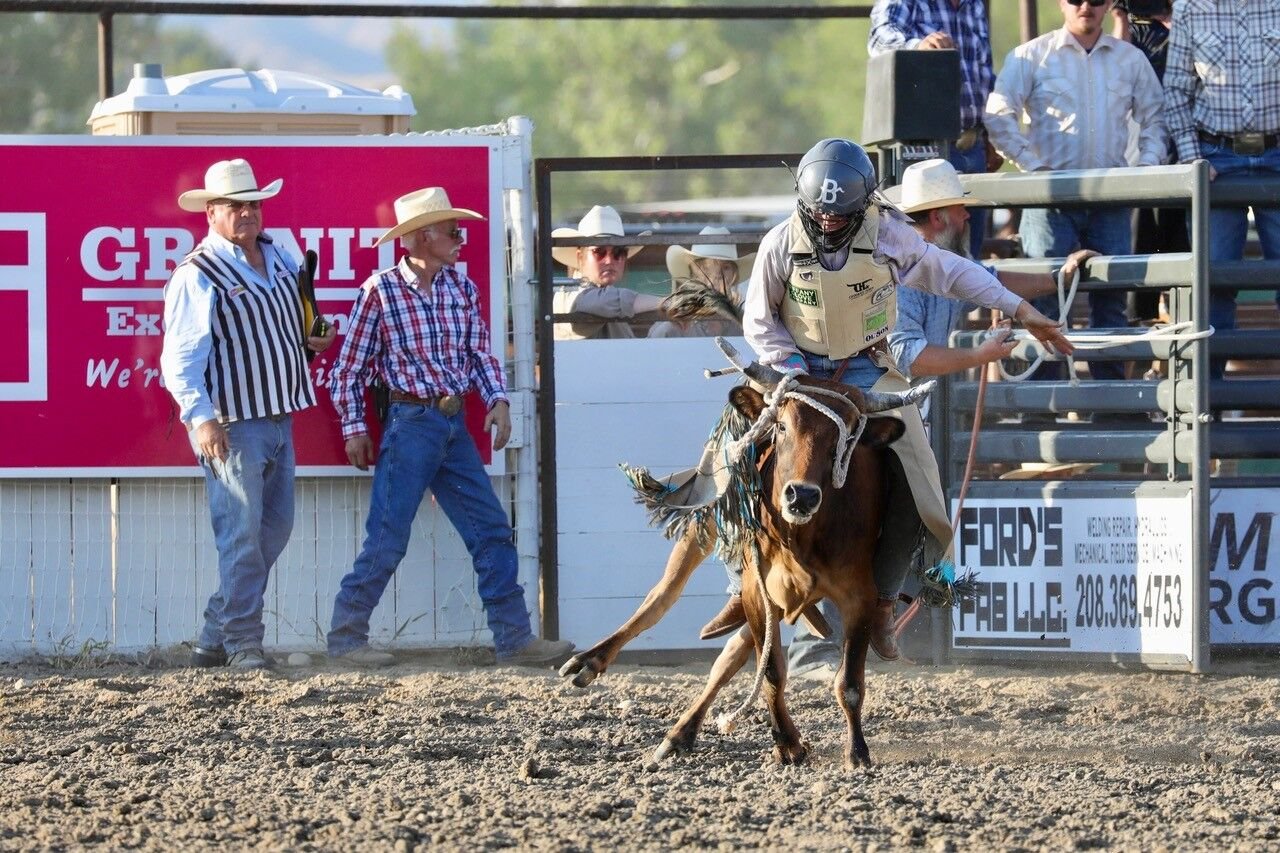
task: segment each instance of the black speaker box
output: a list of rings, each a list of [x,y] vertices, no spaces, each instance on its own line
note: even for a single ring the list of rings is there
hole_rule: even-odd
[[[954,140],[961,135],[960,107],[961,77],[959,55],[956,50],[895,50],[870,57],[867,68],[862,143],[872,145],[894,141],[913,142]]]

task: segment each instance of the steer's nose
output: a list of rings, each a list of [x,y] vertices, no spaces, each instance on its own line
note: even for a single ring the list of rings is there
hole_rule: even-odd
[[[819,505],[822,497],[820,488],[804,482],[793,481],[786,485],[784,491],[784,499],[788,510],[798,516],[808,516],[815,512]]]

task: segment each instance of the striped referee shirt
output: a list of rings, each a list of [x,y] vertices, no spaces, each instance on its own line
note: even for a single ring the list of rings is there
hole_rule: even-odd
[[[872,10],[868,47],[869,55],[875,55],[896,49],[917,49],[922,39],[935,31],[949,34],[959,53],[962,79],[961,100],[961,122],[964,130],[981,125],[985,103],[995,80],[987,12],[985,0],[961,0],[955,9],[950,0],[877,0]]]
[[[175,270],[165,289],[165,335],[160,365],[167,389],[179,405],[180,418],[193,429],[212,419],[231,421],[285,414],[314,406],[315,397],[306,363],[296,264],[264,234],[259,239],[267,270],[266,279],[253,268],[240,248],[212,231]]]
[[[350,323],[340,355],[330,373],[329,390],[341,421],[343,437],[347,439],[366,433],[364,389],[376,378],[387,387],[419,397],[464,394],[473,387],[479,391],[487,408],[507,398],[501,365],[490,351],[489,330],[480,313],[479,293],[475,283],[451,266],[442,267],[426,289],[406,259],[395,266],[374,275],[363,284],[352,309]]]
[[[1191,162],[1201,156],[1197,130],[1220,135],[1234,135],[1244,132],[1280,133],[1280,3],[1275,0],[1178,0],[1174,5],[1164,80],[1166,123],[1181,162]]]

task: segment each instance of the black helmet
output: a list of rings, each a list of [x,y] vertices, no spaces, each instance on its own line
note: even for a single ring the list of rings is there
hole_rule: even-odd
[[[818,142],[802,158],[796,173],[797,208],[806,232],[822,252],[834,252],[845,247],[861,227],[870,198],[876,187],[875,170],[863,147],[846,139],[830,138]],[[818,214],[849,217],[848,223],[837,231],[824,231],[817,218]]]

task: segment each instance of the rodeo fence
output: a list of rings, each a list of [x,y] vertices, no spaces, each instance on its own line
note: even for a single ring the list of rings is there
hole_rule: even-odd
[[[986,463],[1120,463],[1120,473],[1072,472],[1070,481],[1033,484],[997,480],[976,484],[969,494],[997,505],[1079,499],[1105,500],[1107,495],[1131,494],[1137,502],[1155,495],[1178,495],[1180,486],[1189,488],[1191,498],[1190,597],[1192,640],[1191,670],[1200,671],[1209,666],[1209,610],[1219,610],[1220,596],[1211,602],[1209,578],[1224,532],[1211,523],[1210,494],[1225,488],[1274,489],[1280,482],[1276,476],[1210,480],[1210,460],[1280,458],[1280,423],[1274,417],[1280,384],[1273,378],[1209,379],[1209,359],[1272,359],[1280,347],[1280,333],[1274,328],[1215,332],[1206,340],[1143,339],[1086,355],[1091,360],[1164,362],[1166,379],[1112,381],[1085,380],[993,383],[987,386],[985,404],[988,421],[981,425],[976,461]],[[1277,205],[1280,181],[1221,179],[1209,185],[1206,163],[1178,166],[1015,175],[962,176],[968,190],[1003,207],[1055,206],[1190,207],[1191,252],[1092,259],[1079,290],[1168,290],[1171,322],[1190,321],[1197,333],[1208,330],[1209,290],[1274,289],[1280,280],[1280,261],[1208,262],[1208,209],[1212,206]],[[935,420],[935,445],[949,482],[956,482],[970,442],[979,383],[953,378],[943,384],[936,411],[947,415]],[[1156,414],[1161,424],[1072,423],[1060,417],[1072,413]],[[1049,273],[1057,260],[998,261],[998,269]],[[1031,646],[1006,637],[988,647],[1007,657]],[[1042,349],[1034,340],[1020,343],[1014,356],[1031,361]],[[1074,555],[1086,563],[1100,555],[1093,545],[1082,541]],[[1244,409],[1271,413],[1246,420],[1222,416],[1225,411]],[[1100,330],[1108,336],[1140,335],[1142,329]],[[1028,412],[1052,415],[1052,427],[1027,417]],[[1122,577],[1103,570],[1093,576],[1123,585]],[[1144,466],[1167,483],[1142,482]],[[1125,621],[1114,609],[1102,608],[1109,623]],[[975,334],[957,335],[960,344],[976,345]]]

